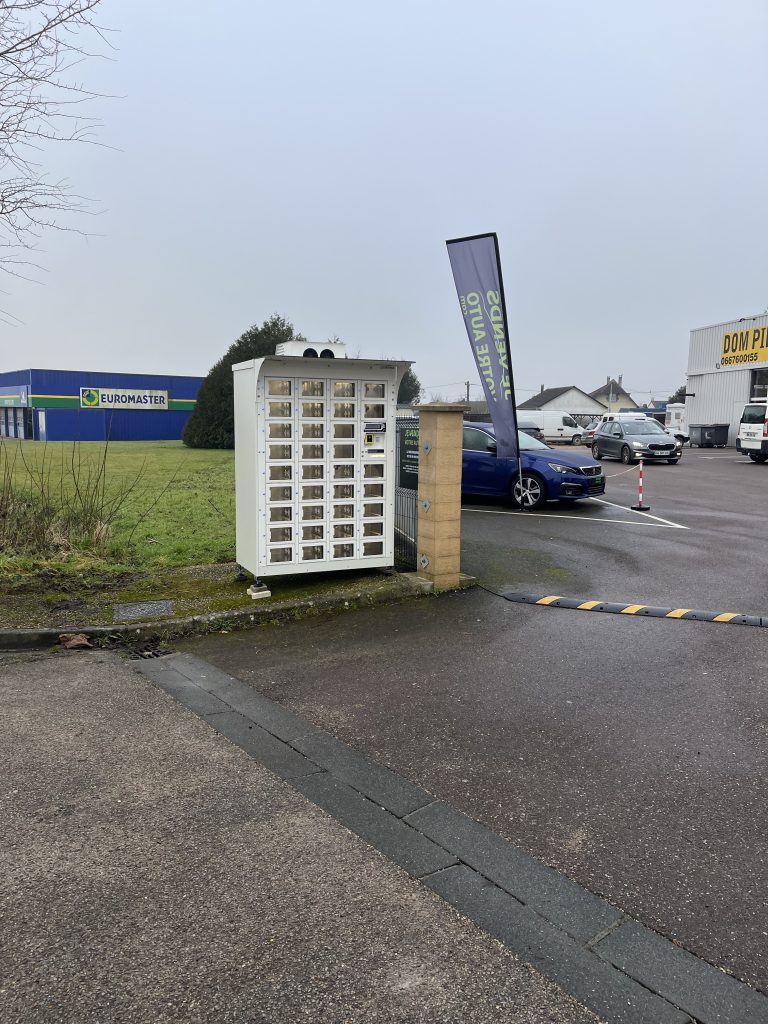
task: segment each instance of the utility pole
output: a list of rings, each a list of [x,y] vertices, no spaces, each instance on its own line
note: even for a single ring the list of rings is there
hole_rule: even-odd
[[[470,399],[470,381],[466,381],[465,383],[466,387],[466,402],[469,403]]]

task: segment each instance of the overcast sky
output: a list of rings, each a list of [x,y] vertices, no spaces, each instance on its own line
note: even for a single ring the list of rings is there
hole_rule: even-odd
[[[356,354],[411,359],[424,386],[445,398],[458,397],[465,379],[478,383],[443,240],[493,229],[499,234],[518,400],[545,386],[574,384],[589,391],[620,372],[635,398],[665,397],[684,380],[689,328],[759,313],[768,306],[767,86],[768,7],[763,0],[554,0],[547,2],[308,2],[106,0],[99,20],[116,30],[114,60],[80,69],[85,82],[122,98],[99,104],[100,140],[115,149],[73,148],[55,154],[55,168],[104,212],[81,223],[93,237],[61,234],[46,237],[38,285],[6,279],[3,306],[22,321],[16,328],[1,327],[0,370],[31,366],[204,374],[243,330],[279,311],[313,341],[339,335]]]

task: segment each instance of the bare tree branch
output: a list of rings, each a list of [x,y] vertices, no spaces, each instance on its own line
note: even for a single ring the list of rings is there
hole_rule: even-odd
[[[102,0],[0,0],[0,271],[23,277],[18,268],[35,266],[22,255],[36,248],[44,231],[52,229],[71,229],[67,216],[88,211],[88,201],[73,193],[67,181],[50,179],[39,163],[52,142],[93,142],[98,122],[79,108],[97,96],[74,77],[75,68],[94,54],[84,48],[89,37],[107,43],[105,32],[92,19]]]

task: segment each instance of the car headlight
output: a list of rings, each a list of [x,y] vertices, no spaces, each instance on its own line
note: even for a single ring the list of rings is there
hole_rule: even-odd
[[[676,443],[676,447],[681,450],[683,446],[683,442],[677,438]]]
[[[557,473],[562,474],[573,474],[577,472],[573,467],[563,465],[554,463],[549,463],[548,465],[550,469]]]
[[[640,442],[632,442],[632,447],[636,449],[643,449],[647,446],[646,445]]]

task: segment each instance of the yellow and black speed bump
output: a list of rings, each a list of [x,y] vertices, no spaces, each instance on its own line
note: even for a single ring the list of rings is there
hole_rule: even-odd
[[[759,616],[728,612],[713,612],[696,610],[685,608],[665,608],[633,603],[619,603],[563,597],[556,595],[539,595],[512,591],[508,592],[501,591],[499,595],[512,602],[549,607],[627,615],[684,620],[692,620],[763,627],[768,627],[768,616]]]

